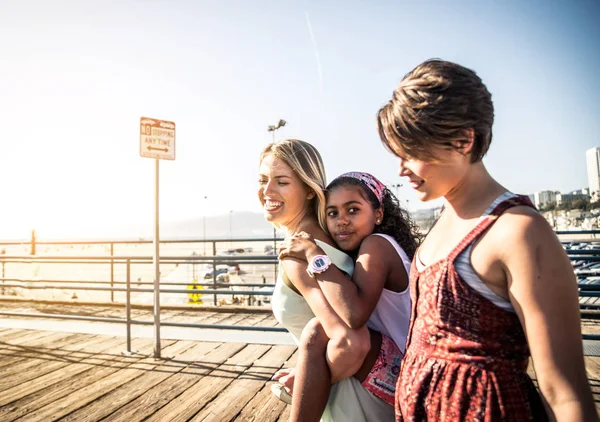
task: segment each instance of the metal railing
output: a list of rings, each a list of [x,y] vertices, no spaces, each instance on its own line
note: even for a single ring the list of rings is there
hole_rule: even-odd
[[[99,317],[76,315],[0,311],[0,315],[35,318],[46,318],[115,323],[122,323],[126,325],[127,341],[127,350],[131,353],[131,325],[154,325],[154,321],[139,321],[131,318],[132,294],[136,293],[163,294],[190,294],[190,282],[161,282],[159,292],[154,291],[154,281],[135,281],[136,287],[132,287],[132,267],[152,264],[152,257],[148,255],[115,255],[115,247],[121,245],[150,245],[152,241],[112,240],[111,241],[49,242],[37,242],[38,250],[41,245],[60,247],[78,245],[104,245],[109,247],[110,255],[0,255],[0,264],[2,269],[0,286],[3,294],[7,288],[31,290],[48,289],[74,291],[110,292],[110,302],[115,302],[115,293],[124,294],[125,318]],[[210,281],[194,282],[192,286],[203,287],[198,293],[204,295],[212,295],[214,305],[218,303],[218,296],[239,296],[248,297],[248,303],[255,296],[269,296],[273,291],[253,290],[256,288],[273,287],[277,276],[277,260],[275,255],[217,255],[219,243],[270,243],[276,252],[278,238],[253,239],[165,240],[160,244],[210,244],[212,255],[165,255],[160,258],[161,265],[169,266],[210,264],[212,268]],[[7,266],[24,264],[67,265],[102,265],[110,267],[110,279],[106,281],[98,280],[11,277],[6,275]],[[230,283],[218,281],[218,265],[234,263],[245,265],[273,265],[273,282],[268,284],[264,278],[262,283]],[[600,298],[600,270],[577,271],[580,298]],[[285,328],[260,326],[217,324],[182,323],[159,320],[159,325],[176,327],[285,332]],[[566,249],[567,254],[572,261],[600,262],[600,249]],[[600,300],[590,304],[585,301],[579,304],[582,310],[600,310]],[[556,234],[563,235],[600,234],[600,231],[573,232],[563,231]],[[125,267],[124,280],[116,280],[115,271],[120,265]],[[0,242],[0,247],[7,246],[28,247],[28,243],[10,242]],[[584,335],[584,339],[600,340],[600,335]],[[589,276],[598,276],[598,284],[589,283]]]
[[[119,293],[124,294],[125,318],[101,317],[59,314],[0,311],[0,315],[19,317],[61,319],[126,324],[127,351],[131,353],[131,325],[154,325],[155,321],[140,321],[131,318],[132,294],[139,293],[157,294],[208,295],[213,297],[213,303],[217,305],[219,296],[246,297],[250,299],[255,296],[268,297],[273,292],[263,288],[272,288],[277,275],[277,257],[273,255],[218,255],[217,243],[270,243],[276,251],[278,238],[261,238],[259,239],[210,239],[205,242],[211,243],[212,255],[204,256],[195,254],[182,256],[178,255],[167,255],[159,257],[161,266],[168,266],[176,268],[183,264],[193,266],[195,273],[197,265],[210,264],[212,280],[197,281],[194,273],[194,282],[163,282],[162,276],[159,291],[155,291],[154,281],[136,281],[137,287],[132,287],[132,267],[153,264],[153,256],[139,255],[114,255],[116,245],[130,245],[151,244],[151,241],[134,241],[50,242],[36,242],[38,249],[40,245],[69,246],[110,245],[110,255],[0,255],[2,274],[0,286],[3,294],[9,289],[37,290],[41,289],[64,290],[79,292],[110,292],[110,302],[115,302],[115,294]],[[97,280],[48,278],[28,278],[7,276],[7,269],[11,266],[32,265],[99,265],[110,266],[110,281]],[[267,265],[273,267],[273,282],[268,284],[263,274],[261,283],[229,283],[218,280],[218,265]],[[276,332],[286,332],[285,328],[264,326],[188,323],[161,321],[159,316],[158,321],[159,326]],[[160,243],[171,244],[201,244],[205,241],[185,240],[181,241],[168,240]],[[125,281],[115,280],[115,270],[119,266],[125,266]],[[20,243],[0,242],[0,246],[24,246]],[[154,311],[160,315],[160,309]],[[253,290],[258,287],[262,290]]]

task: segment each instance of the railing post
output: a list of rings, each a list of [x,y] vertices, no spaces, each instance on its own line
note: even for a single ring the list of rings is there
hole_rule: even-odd
[[[217,279],[216,258],[217,253],[216,242],[217,241],[212,241],[213,249],[213,290],[216,290],[217,286],[216,287]],[[215,293],[213,294],[214,306],[218,306],[217,299],[217,294]]]
[[[131,317],[130,294],[130,272],[131,264],[130,259],[127,259],[126,266],[126,328],[127,348],[127,352],[131,354]]]
[[[3,283],[2,290],[2,295],[5,295],[5,286],[4,288],[5,280],[5,263],[6,262],[2,261],[2,285]]]
[[[273,231],[273,253],[276,255],[274,256],[278,256],[277,247],[276,229],[274,226]],[[274,283],[277,279],[278,275],[278,266],[276,263],[274,266]]]
[[[110,277],[111,293],[110,291],[111,298],[111,302],[114,302],[114,250],[114,245],[111,241],[110,246],[110,253],[111,257],[110,270]]]

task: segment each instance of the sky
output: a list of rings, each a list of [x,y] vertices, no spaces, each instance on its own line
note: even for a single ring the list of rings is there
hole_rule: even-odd
[[[592,0],[569,0],[275,1],[260,0],[184,1],[91,1],[3,0],[0,4],[0,120],[2,124],[0,239],[25,238],[35,228],[39,237],[91,237],[133,226],[152,233],[154,217],[154,160],[139,156],[139,123],[142,116],[172,121],[176,123],[176,160],[160,162],[160,222],[173,222],[232,212],[261,211],[256,195],[259,152],[273,139],[267,128],[283,118],[288,124],[275,133],[275,139],[296,138],[315,144],[324,158],[328,179],[350,170],[370,171],[387,184],[401,184],[397,159],[383,148],[376,132],[375,116],[406,72],[432,56],[456,62],[475,70],[492,93],[495,109],[494,140],[484,161],[492,175],[512,191],[527,194],[543,190],[571,191],[588,186],[584,151],[600,145],[600,2]],[[395,190],[412,211],[438,204],[420,203],[407,184]]]

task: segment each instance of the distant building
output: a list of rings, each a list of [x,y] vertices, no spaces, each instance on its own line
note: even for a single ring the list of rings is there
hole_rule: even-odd
[[[588,177],[589,192],[591,197],[594,202],[598,199],[598,193],[600,190],[600,148],[596,147],[586,151],[586,158]]]
[[[590,196],[590,190],[588,188],[584,188],[576,191],[571,192],[574,194],[583,194],[589,196]]]
[[[411,215],[414,220],[421,229],[423,233],[426,233],[433,225],[436,219],[438,218],[441,211],[441,207],[436,207],[438,208],[433,208],[416,210],[411,212]]]
[[[588,200],[589,198],[590,197],[586,194],[578,193],[560,194],[560,193],[556,195],[555,200],[556,205],[559,206],[563,203],[566,202],[571,202],[571,203],[576,200]]]
[[[561,193],[557,191],[542,191],[534,193],[534,203],[537,208],[544,206],[550,203],[556,203],[556,196]]]

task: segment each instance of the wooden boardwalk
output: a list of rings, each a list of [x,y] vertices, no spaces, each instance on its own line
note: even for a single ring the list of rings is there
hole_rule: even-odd
[[[153,345],[151,339],[135,338],[132,344],[136,354],[125,355],[125,337],[5,328],[0,328],[0,421],[142,421],[288,421],[290,408],[270,394],[270,378],[279,368],[292,366],[296,359],[294,346],[177,340],[162,340],[162,359],[152,358]],[[245,325],[274,325],[272,317],[265,313],[252,315],[251,311],[239,313],[173,311],[172,320],[201,321],[228,321]],[[600,357],[586,356],[586,367],[597,405],[600,411]],[[593,320],[584,320],[582,324],[585,333],[600,333],[600,324]],[[87,311],[94,316],[109,311],[91,307]],[[139,310],[137,317],[146,318],[148,312]]]
[[[234,343],[216,343],[168,340],[162,342],[162,359],[152,359],[152,341],[148,339],[134,339],[133,347],[141,353],[130,356],[124,355],[125,339],[120,337],[10,329],[1,329],[0,334],[0,421],[97,421],[101,420],[120,421],[197,421],[202,420],[225,421],[283,421],[288,419],[289,408],[270,393],[269,380],[277,369],[294,363],[295,346],[278,346]]]

